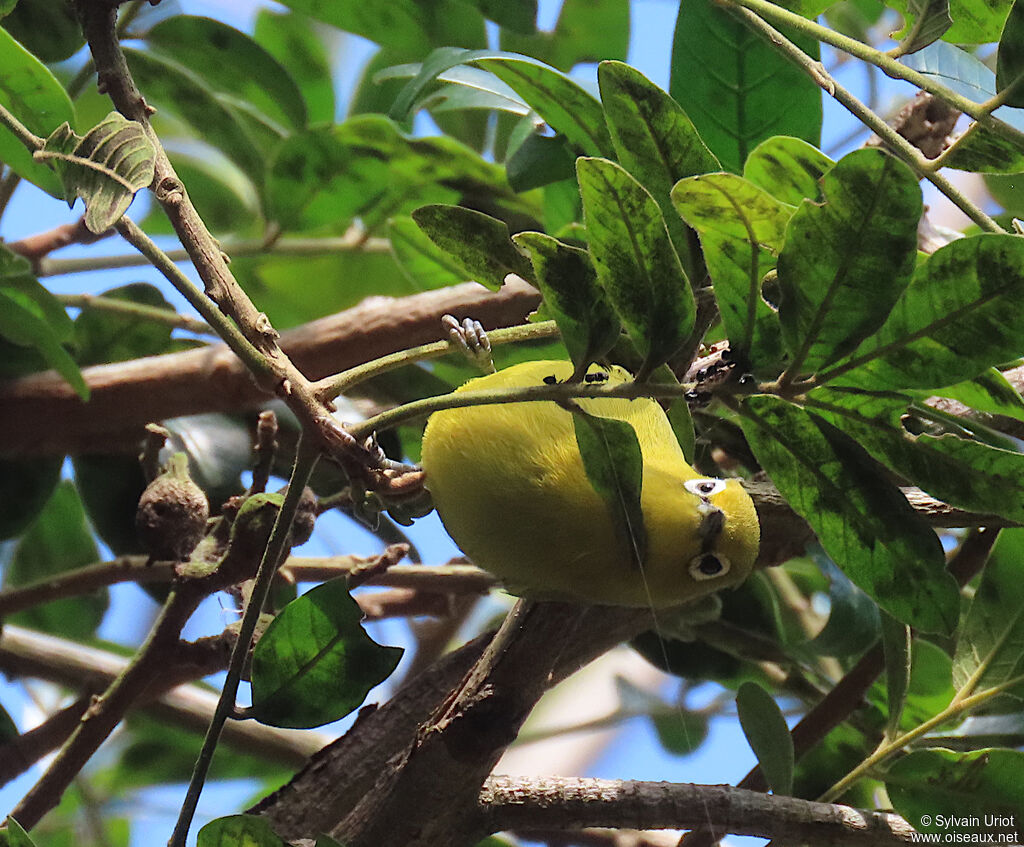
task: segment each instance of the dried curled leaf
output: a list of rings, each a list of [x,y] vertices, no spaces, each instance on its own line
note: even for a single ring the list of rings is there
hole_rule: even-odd
[[[139,122],[129,120],[113,111],[83,137],[76,134],[66,122],[56,129],[47,139],[42,149],[35,154],[35,158],[47,162],[61,179],[69,206],[80,196],[86,205],[85,226],[95,234],[103,233],[117,222],[127,209],[137,191],[148,186],[154,178],[155,149]]]

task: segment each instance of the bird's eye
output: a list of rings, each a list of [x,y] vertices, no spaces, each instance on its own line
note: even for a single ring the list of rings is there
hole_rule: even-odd
[[[728,559],[716,553],[707,552],[698,555],[691,560],[688,567],[691,577],[697,581],[701,581],[715,578],[725,575],[730,570],[730,563]]]
[[[726,486],[726,481],[721,479],[713,478],[699,478],[686,481],[684,484],[685,489],[691,493],[703,498],[714,496],[724,490]]]
[[[549,385],[556,385],[558,381],[555,375],[548,375],[543,378],[544,384]]]

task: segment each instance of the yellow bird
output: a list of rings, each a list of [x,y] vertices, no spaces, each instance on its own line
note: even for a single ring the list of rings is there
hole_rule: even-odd
[[[550,401],[486,405],[439,411],[430,416],[423,439],[422,460],[428,490],[448,533],[474,563],[501,578],[511,592],[531,597],[623,606],[672,606],[741,582],[749,575],[759,548],[759,526],[753,502],[738,481],[702,477],[686,462],[663,409],[651,399],[592,398],[575,401],[589,414],[630,422],[636,432],[643,458],[641,504],[648,545],[643,568],[635,567],[605,503],[588,481],[577,445],[571,412]],[[567,361],[532,361],[466,382],[458,392],[538,385],[568,379],[574,368]],[[607,371],[592,365],[591,372],[606,372],[609,386],[630,380],[628,372],[616,366]]]

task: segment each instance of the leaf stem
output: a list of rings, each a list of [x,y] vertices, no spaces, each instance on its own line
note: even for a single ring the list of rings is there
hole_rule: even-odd
[[[738,7],[734,10],[741,20],[765,38],[789,59],[800,67],[826,91],[863,123],[872,129],[898,157],[931,183],[983,230],[999,233],[1006,232],[982,210],[970,201],[944,177],[933,171],[931,163],[912,145],[856,97],[827,74],[820,62],[815,60],[754,12],[750,8],[763,6],[779,9],[764,0],[733,0]],[[778,381],[784,387],[797,375],[802,361],[799,355]],[[793,16],[807,24],[812,23],[798,16]]]
[[[429,343],[390,354],[322,379],[312,385],[314,389],[321,397],[334,398],[354,386],[374,377],[412,363],[442,356],[453,351],[451,344],[445,340]],[[536,340],[558,336],[558,330],[554,321],[545,321],[533,324],[527,324],[488,331],[488,338],[493,345]]]
[[[180,813],[168,847],[184,847],[204,783],[225,722],[234,711],[237,692],[256,626],[270,590],[273,577],[286,547],[291,526],[305,487],[319,456],[319,451],[305,434],[300,437],[296,456],[284,501],[278,514],[262,557],[250,597],[241,622],[238,639],[234,646],[224,685],[197,759]]]
[[[215,335],[214,331],[206,322],[175,312],[174,310],[108,297],[85,294],[78,295],[64,294],[57,294],[56,297],[61,304],[68,308],[92,309],[164,324],[198,334]]]

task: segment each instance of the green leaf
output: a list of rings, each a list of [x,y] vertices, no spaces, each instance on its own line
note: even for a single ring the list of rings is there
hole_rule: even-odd
[[[879,461],[895,470],[903,477],[938,499],[971,511],[1004,515],[1011,520],[1024,521],[1024,507],[1018,495],[1020,474],[1024,472],[1024,454],[994,447],[951,434],[937,437],[925,434],[913,436],[900,423],[912,398],[905,395],[844,389],[818,388],[807,395],[808,406],[817,414],[845,432]]]
[[[896,35],[901,39],[896,51],[898,55],[909,54],[924,48],[938,39],[952,26],[953,21],[950,15],[950,0],[906,0],[908,13],[913,19],[913,23],[905,26],[905,34]]]
[[[72,339],[72,322],[58,300],[34,278],[26,258],[16,255],[0,244],[0,336],[18,346],[31,348],[38,351],[49,365],[57,370],[83,401],[89,398],[89,390],[75,361],[62,345]]]
[[[956,400],[979,411],[1013,418],[1024,422],[1024,399],[1017,390],[997,368],[990,368],[975,379],[952,386],[934,390],[930,393]]]
[[[475,6],[490,20],[502,27],[507,27],[518,33],[528,34],[534,32],[537,13],[537,0],[472,0]]]
[[[709,732],[709,719],[705,713],[681,709],[651,716],[651,720],[662,748],[668,752],[677,755],[687,755],[697,750],[705,741]]]
[[[769,368],[781,358],[781,332],[776,312],[764,300],[761,293],[761,282],[767,272],[774,268],[793,209],[737,175],[721,173],[693,177],[679,181],[671,193],[678,214],[698,233],[731,349],[761,366]]]
[[[532,110],[513,89],[490,72],[473,66],[458,65],[436,75],[436,80],[445,84],[433,91],[424,91],[409,108],[409,116],[423,109],[430,109],[433,113],[460,109],[477,108],[492,109],[518,115],[529,115]],[[389,67],[375,74],[374,81],[378,83],[390,79],[417,78],[423,70],[422,62]]]
[[[1019,680],[1024,671],[1024,529],[1003,530],[985,568],[959,637],[953,663],[953,680],[957,689],[971,693],[989,690],[1013,680]],[[1010,690],[1015,697],[1024,697],[1024,680]]]
[[[508,85],[544,119],[556,132],[561,133],[576,150],[587,155],[611,155],[613,150],[599,102],[565,74],[528,56],[487,50],[468,50],[446,47],[434,51],[424,62],[418,75],[408,83],[395,102],[390,114],[396,120],[405,120],[424,89],[440,74],[460,64],[472,63],[492,73]]]
[[[69,206],[73,206],[76,198],[82,198],[86,208],[84,219],[86,227],[94,234],[104,233],[120,220],[138,191],[149,186],[154,178],[156,150],[141,124],[126,119],[117,112],[111,112],[101,123],[94,127],[83,137],[75,134],[67,123],[61,125],[48,138],[36,158],[48,162],[60,176]]]
[[[388,218],[407,213],[426,203],[456,203],[462,195],[511,197],[502,168],[485,161],[471,149],[450,138],[411,138],[401,133],[392,121],[376,114],[353,117],[342,124],[296,134],[281,145],[272,166],[268,184],[270,212],[274,219],[288,230],[311,230],[329,226],[339,230],[358,216],[370,231],[385,224]]]
[[[903,58],[903,62],[912,69],[929,76],[973,102],[982,103],[994,96],[996,91],[996,75],[975,56],[960,48],[943,41],[934,43],[919,52]],[[1024,170],[1024,152],[1017,138],[986,129],[974,123],[958,138],[947,152],[944,161],[946,165],[957,169],[995,173],[1014,173]],[[1004,106],[995,111],[993,115],[1019,131],[1024,133],[1024,110]]]
[[[72,56],[85,42],[80,23],[74,9],[69,4],[52,2],[48,0],[15,0],[13,10],[3,18],[2,28],[43,62],[50,64],[64,61]]]
[[[1002,94],[1008,89],[1014,89],[1004,100],[1007,106],[1024,107],[1024,85],[1020,84],[1024,76],[1024,3],[1015,0],[1006,19],[1000,38],[997,56],[996,85],[997,92]]]
[[[531,131],[506,159],[506,173],[510,185],[517,193],[562,182],[571,181],[574,191],[578,194],[575,182],[575,170],[573,154],[565,139],[560,136],[547,136],[538,131]]]
[[[983,234],[956,240],[936,251],[917,272],[880,331],[865,340],[846,361],[818,376],[822,382],[842,376],[842,384],[881,389],[936,388],[974,378],[992,366],[1012,359],[1020,353],[1020,340],[1024,335],[1024,314],[1017,306],[1024,295],[1024,239],[1011,235]]]
[[[625,59],[628,50],[630,34],[630,5],[617,0],[564,0],[554,29],[550,32],[538,32],[526,36],[504,29],[500,32],[500,44],[503,50],[510,50],[533,56],[567,72],[580,63],[600,61],[606,59]],[[496,4],[501,0],[490,0]]]
[[[418,290],[428,290],[458,284],[467,280],[466,270],[444,250],[437,246],[415,222],[411,216],[400,216],[388,220],[388,238],[391,250],[398,265]]]
[[[494,291],[503,286],[506,275],[513,273],[529,281],[534,279],[531,264],[518,250],[512,242],[507,225],[502,221],[471,209],[459,206],[432,205],[416,209],[412,215],[414,221],[433,243],[464,269],[467,279],[472,279]]]
[[[73,484],[66,480],[60,483],[36,520],[20,540],[5,574],[4,585],[17,586],[60,574],[98,561],[99,553],[88,527],[82,504]],[[91,636],[100,623],[108,605],[107,589],[101,589],[87,595],[57,600],[11,616],[10,622],[77,639]]]
[[[64,457],[43,458],[34,457],[28,458],[0,458],[0,540],[17,537],[35,520],[44,506],[49,501],[59,479]]]
[[[268,9],[260,9],[257,14],[254,29],[254,38],[276,61],[286,68],[300,90],[306,108],[307,120],[310,124],[332,122],[335,115],[335,96],[330,64],[325,46],[306,17],[292,13],[277,13]]]
[[[711,0],[683,0],[680,5],[672,50],[670,93],[689,115],[703,139],[725,169],[739,174],[749,153],[764,139],[777,135],[794,136],[818,145],[822,120],[821,91],[807,75],[729,11]],[[807,53],[818,59],[818,42],[793,33],[784,33]]]
[[[675,247],[690,278],[695,279],[700,260],[692,233],[673,212],[670,194],[673,186],[682,178],[720,170],[718,161],[705,145],[686,113],[668,94],[634,69],[620,62],[602,62],[597,71],[606,121],[619,162],[651,193],[661,208]]]
[[[942,34],[944,41],[953,44],[979,44],[997,41],[1008,13],[1010,4],[1007,0],[998,0],[994,2],[983,0],[949,0],[949,16],[952,20],[952,26]],[[891,0],[887,5],[903,14],[905,19],[912,19],[918,12],[916,7],[923,5],[928,8],[921,0]]]
[[[187,189],[189,197],[207,227],[214,233],[258,237],[262,234],[260,200],[253,182],[232,162],[216,151],[203,151],[203,155],[175,152],[167,153],[176,173]],[[159,204],[153,204],[141,224],[148,235],[174,235],[173,227]]]
[[[800,139],[781,136],[776,136],[763,141],[751,152],[744,165],[743,177],[782,202],[796,206],[806,199],[817,202],[823,201],[821,180],[834,164],[832,160],[815,147]]]
[[[148,484],[137,456],[118,454],[80,454],[72,458],[75,475],[75,483],[90,523],[99,539],[116,555],[137,555],[147,552],[138,537],[135,526],[135,517],[139,499]]]
[[[660,207],[651,195],[619,165],[604,159],[581,158],[577,162],[577,173],[583,202],[590,251],[601,284],[644,361],[637,377],[641,379],[670,358],[681,346],[693,329],[695,306],[692,292],[668,233]]]
[[[644,525],[641,504],[642,474],[642,454],[636,433],[629,422],[599,417],[574,409],[573,420],[576,439],[587,477],[594,489],[604,500],[626,558],[641,573],[647,554],[647,533]]]
[[[293,129],[302,129],[307,123],[306,105],[301,90],[284,65],[249,35],[212,18],[187,15],[175,15],[158,23],[147,32],[146,39],[150,47],[186,67],[203,79],[208,88],[250,105],[281,125]]]
[[[901,733],[911,730],[940,713],[949,705],[955,693],[952,681],[952,660],[943,649],[924,639],[915,639],[910,652],[910,672],[905,695],[901,704],[898,728]],[[879,681],[870,688],[867,698],[881,713],[888,715],[891,723],[892,715],[892,699],[886,685]]]
[[[254,649],[252,667],[253,709],[258,721],[272,726],[310,728],[339,719],[359,706],[370,690],[392,674],[403,652],[400,648],[381,646],[370,639],[360,625],[362,610],[349,594],[346,579],[335,579],[316,587],[287,605],[269,626]]]
[[[13,817],[7,817],[5,824],[6,832],[0,834],[5,837],[6,847],[37,847],[28,834]]]
[[[1006,832],[1014,835],[1024,817],[1024,752],[999,749],[984,749],[963,753],[938,748],[913,751],[896,761],[885,773],[886,788],[896,811],[921,832],[955,834],[966,842],[972,835],[980,843],[987,833]]]
[[[906,700],[910,682],[913,640],[911,631],[909,627],[891,616],[883,613],[881,617],[881,630],[885,661],[885,672],[888,714],[886,737],[891,740],[899,735],[902,714]]]
[[[514,242],[528,251],[533,265],[535,283],[542,293],[545,305],[558,325],[564,343],[575,366],[574,378],[582,378],[590,364],[604,356],[618,340],[620,333],[620,323],[600,286],[588,253],[539,232],[524,232],[513,237]]]
[[[917,228],[922,209],[921,193],[916,175],[905,165],[879,149],[863,149],[846,156],[823,176],[824,205],[805,200],[790,220],[784,248],[778,258],[778,275],[782,298],[779,309],[784,341],[793,355],[790,374],[814,373],[853,350],[859,342],[879,328],[910,281],[916,258]]]
[[[807,554],[829,579],[829,615],[825,625],[816,636],[800,646],[814,654],[842,657],[858,656],[877,641],[880,627],[878,607],[868,595],[855,586],[849,578],[824,552],[818,544],[811,544]]]
[[[791,506],[808,521],[831,558],[884,609],[903,622],[928,632],[951,633],[958,619],[958,588],[947,571],[938,538],[861,447],[821,418],[772,396],[753,396],[744,401],[742,426],[753,452]]]
[[[251,815],[233,815],[213,820],[200,829],[197,838],[197,847],[284,847],[284,842],[276,834],[264,818]]]
[[[74,108],[62,85],[45,66],[4,30],[0,28],[0,66],[5,70],[0,76],[0,104],[7,108],[18,120],[37,136],[45,137],[63,123],[75,121]],[[63,191],[58,177],[43,163],[34,161],[31,153],[22,142],[5,128],[0,126],[0,160],[14,172],[56,197],[63,197]]]
[[[287,0],[282,5],[348,32],[358,35],[410,57],[423,54],[438,44],[462,44],[466,39],[458,37],[476,25],[483,29],[483,18],[477,10],[458,0],[438,0],[429,4],[413,0],[389,0],[385,7],[359,0],[333,0],[327,4],[319,0]]]
[[[258,185],[262,185],[266,166],[264,156],[252,132],[252,124],[230,105],[208,89],[205,82],[184,66],[166,57],[153,53],[126,48],[125,52],[134,77],[140,89],[146,92],[147,99],[161,109],[181,117],[204,142],[220,150]]]
[[[86,304],[74,322],[77,359],[81,365],[107,363],[158,355],[171,349],[171,325],[143,317],[114,312]],[[163,310],[172,316],[177,314],[157,287],[147,283],[133,283],[105,291],[99,298],[140,305]]]
[[[747,740],[758,759],[759,765],[767,783],[774,794],[786,796],[792,793],[793,776],[795,759],[792,737],[779,707],[774,698],[757,683],[745,682],[737,690],[736,703],[739,720]]]

